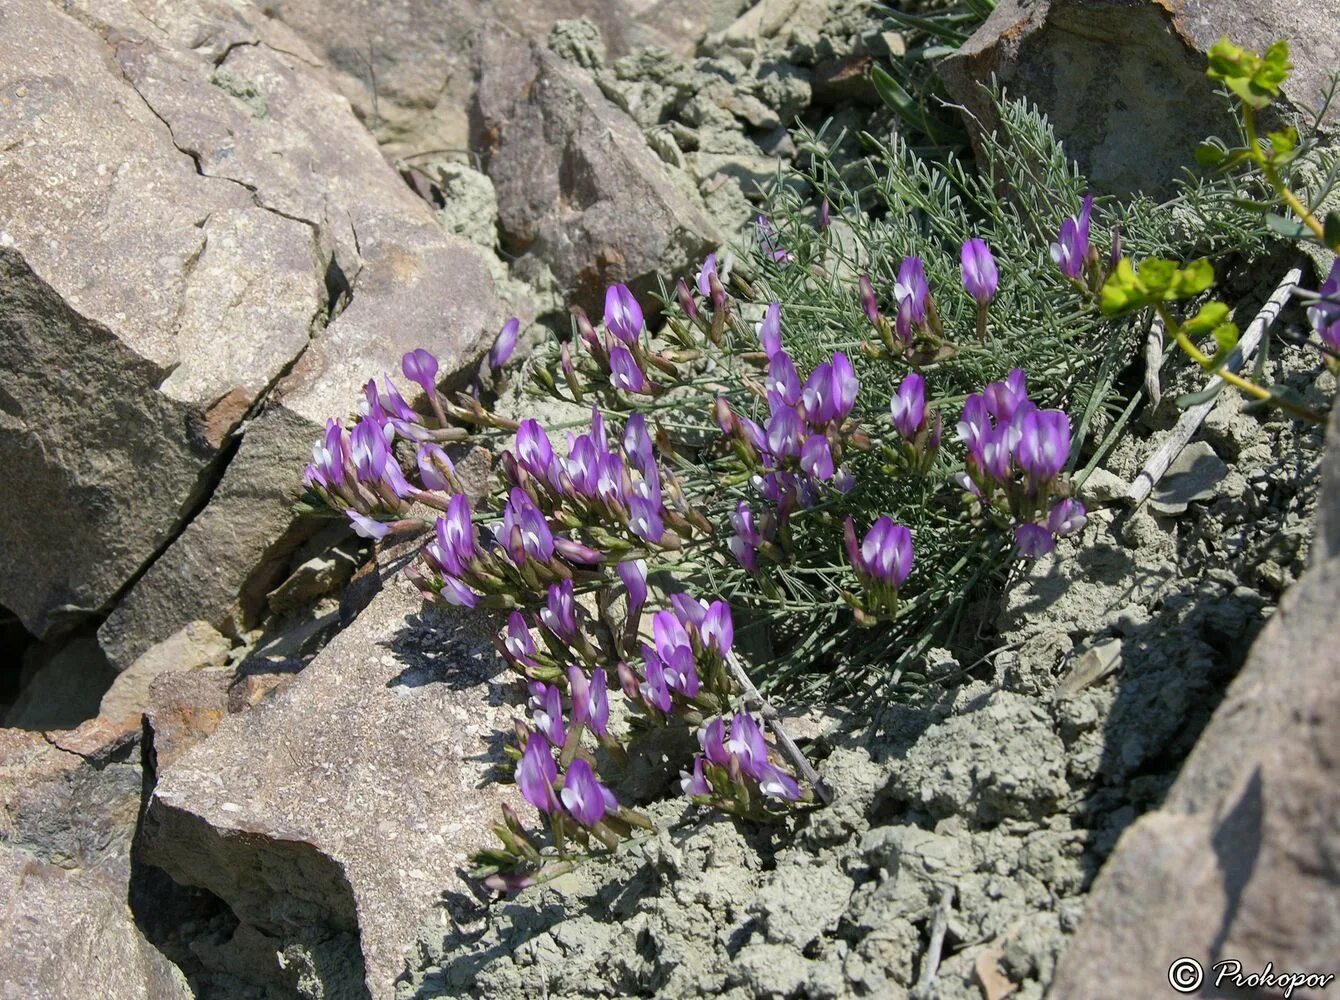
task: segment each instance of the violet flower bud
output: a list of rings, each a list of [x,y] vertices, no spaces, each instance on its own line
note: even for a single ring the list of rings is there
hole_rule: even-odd
[[[980,394],[974,394],[967,397],[957,429],[958,436],[964,443],[969,456],[977,464],[982,465],[982,449],[992,430],[989,414],[984,396]]]
[[[834,488],[841,494],[846,494],[855,488],[857,482],[855,474],[849,467],[844,465],[840,467],[836,470],[832,484]]]
[[[382,426],[371,419],[365,418],[356,424],[350,436],[350,448],[351,456],[359,481],[367,483],[374,483],[380,480],[390,459],[390,452]]]
[[[523,799],[543,813],[550,814],[557,812],[561,808],[553,787],[557,775],[557,770],[549,745],[544,736],[533,732],[528,739],[521,759],[516,770],[516,780]]]
[[[616,571],[626,590],[628,603],[628,616],[630,620],[636,620],[644,605],[648,594],[647,581],[647,565],[645,560],[630,560],[617,564]]]
[[[699,629],[700,635],[704,646],[715,651],[719,655],[724,658],[730,653],[733,643],[733,622],[729,606],[725,602],[717,600],[710,603]]]
[[[572,704],[572,717],[574,724],[584,725],[598,736],[606,736],[608,728],[609,708],[606,675],[603,669],[596,669],[589,681],[581,669],[574,665],[567,668]]]
[[[405,354],[402,359],[402,371],[406,378],[422,387],[425,393],[432,398],[436,390],[436,379],[439,369],[439,363],[435,356],[423,348],[419,348]]]
[[[919,326],[925,324],[927,316],[927,306],[929,298],[929,286],[926,278],[924,264],[919,257],[905,257],[900,265],[895,286],[895,297],[901,308],[905,304],[912,324]]]
[[[764,796],[794,801],[800,798],[800,790],[798,785],[792,777],[774,766],[768,765],[758,777],[760,790]]]
[[[793,361],[786,352],[779,350],[770,356],[768,367],[768,378],[765,384],[770,396],[775,393],[786,406],[793,406],[799,402],[801,394],[801,384]]]
[[[873,325],[879,324],[880,314],[877,298],[871,279],[866,275],[861,275],[859,279],[859,295],[862,309],[869,322]]]
[[[349,459],[349,450],[345,430],[339,422],[333,419],[327,419],[325,436],[314,445],[312,450],[313,464],[323,484],[331,488],[337,488],[347,483],[346,464]]]
[[[893,423],[899,434],[908,441],[913,441],[926,425],[926,385],[923,376],[916,372],[911,372],[903,379],[891,400],[890,408]]]
[[[645,666],[645,680],[640,686],[640,693],[646,703],[664,713],[669,712],[672,706],[671,692],[667,682],[664,665],[655,650],[643,643],[642,649]]]
[[[734,436],[736,429],[735,416],[727,400],[722,396],[718,396],[714,404],[713,417],[724,436]]]
[[[805,418],[812,426],[821,427],[834,419],[837,411],[833,372],[833,365],[829,362],[823,362],[815,368],[806,382],[802,391],[800,405]]]
[[[517,565],[523,565],[528,557],[542,563],[548,563],[554,555],[554,542],[552,533],[543,514],[534,504],[524,490],[513,486],[504,509],[504,520],[503,535],[505,547]]]
[[[645,376],[631,353],[623,347],[615,345],[610,352],[609,358],[611,375],[610,381],[615,387],[628,392],[641,392],[645,385]]]
[[[606,293],[604,319],[606,329],[619,340],[626,344],[631,344],[638,341],[644,326],[644,318],[640,306],[628,287],[623,284],[615,284],[608,287]]]
[[[763,545],[763,539],[755,527],[752,511],[746,501],[740,501],[737,505],[735,512],[730,515],[730,520],[736,535],[751,546],[756,547]]]
[[[705,722],[699,729],[697,735],[700,746],[707,761],[715,765],[724,767],[728,765],[731,758],[726,746],[726,732],[724,719],[720,717],[715,717]]]
[[[1077,500],[1068,498],[1060,501],[1052,507],[1048,517],[1047,528],[1056,537],[1068,537],[1082,530],[1087,520],[1087,513],[1083,504]]]
[[[588,499],[595,496],[600,460],[596,447],[588,435],[573,438],[570,444],[568,457],[563,460],[563,470],[577,495]]]
[[[696,277],[696,287],[700,294],[707,298],[711,294],[710,277],[717,274],[717,258],[715,253],[708,253]]]
[[[766,427],[766,436],[767,450],[779,459],[799,456],[804,429],[800,415],[792,408],[782,407],[769,418]]]
[[[705,602],[684,592],[677,592],[669,596],[675,618],[687,629],[699,630],[705,620],[708,606]]]
[[[1017,526],[1015,533],[1015,541],[1021,555],[1027,558],[1038,558],[1047,554],[1053,550],[1055,543],[1052,533],[1042,526],[1034,523],[1027,523]]]
[[[1090,227],[1093,197],[1087,195],[1083,200],[1080,216],[1066,217],[1061,226],[1057,242],[1051,244],[1050,251],[1051,258],[1063,275],[1073,280],[1080,280],[1089,256],[1090,246]]]
[[[547,433],[537,420],[530,418],[521,421],[517,429],[515,439],[515,450],[517,459],[526,470],[543,482],[551,482],[553,474],[554,454]]]
[[[859,389],[859,382],[849,359],[844,352],[835,352],[831,362],[831,375],[833,387],[833,419],[839,422],[846,420],[854,407]]]
[[[563,536],[554,536],[554,546],[556,553],[570,562],[585,565],[595,565],[603,562],[605,557],[602,552],[585,544]]]
[[[730,537],[727,541],[727,546],[730,552],[745,570],[752,574],[756,574],[759,567],[756,548],[737,535]]]
[[[444,600],[451,605],[473,608],[478,604],[479,596],[471,590],[463,582],[452,575],[446,574],[441,577],[443,585],[438,595]]]
[[[1333,262],[1328,276],[1319,289],[1320,299],[1307,310],[1308,320],[1328,349],[1333,352],[1340,352],[1340,257]]]
[[[912,537],[908,529],[895,523],[889,516],[881,516],[871,527],[861,545],[858,558],[852,560],[855,569],[877,583],[896,588],[902,584],[910,573],[914,555]],[[849,558],[853,556],[850,540],[847,545]]]
[[[380,540],[390,533],[391,529],[389,524],[367,517],[354,510],[350,509],[345,512],[352,525],[354,530],[359,536],[372,540]]]
[[[691,774],[680,770],[681,788],[684,794],[691,797],[707,796],[712,794],[712,789],[704,774],[704,758],[700,755],[695,755]]]
[[[1068,458],[1070,449],[1070,424],[1068,415],[1059,410],[1035,410],[1024,414],[1019,424],[1020,436],[1014,452],[1019,464],[1034,482],[1047,482],[1060,472]]]
[[[803,471],[809,476],[821,482],[831,479],[834,474],[834,466],[831,449],[827,437],[822,434],[813,434],[805,440],[801,450],[800,464]]]
[[[537,730],[541,733],[555,746],[562,746],[565,740],[565,732],[562,713],[560,693],[556,686],[551,686],[538,681],[530,683],[529,688],[531,696],[532,720]]]
[[[647,429],[645,417],[640,413],[633,413],[626,422],[623,438],[624,449],[634,466],[645,473],[648,469],[655,470],[652,440]]]
[[[578,823],[588,828],[595,827],[607,814],[618,811],[618,804],[611,791],[596,779],[589,763],[583,758],[573,759],[565,774],[563,788],[560,794],[563,805]]]
[[[730,736],[726,743],[726,749],[738,762],[742,772],[756,779],[764,775],[768,766],[766,745],[762,732],[757,724],[748,713],[738,712],[732,717]]]
[[[449,499],[446,515],[437,519],[435,529],[439,545],[450,553],[459,569],[452,567],[451,572],[459,575],[474,561],[478,550],[477,531],[474,525],[468,499],[464,494],[455,494]]]
[[[660,543],[665,533],[660,503],[636,495],[628,499],[629,528],[636,536],[653,545]]]
[[[571,579],[565,579],[549,585],[546,607],[540,610],[540,621],[562,642],[571,646],[576,640],[578,628],[575,605],[573,584]]]
[[[817,221],[819,231],[825,231],[831,227],[831,210],[829,200],[825,197],[821,202],[818,210]]]
[[[1010,423],[1022,406],[1028,402],[1027,392],[1026,375],[1020,368],[1014,368],[1005,380],[988,384],[983,393],[986,410],[1001,424]]]
[[[973,238],[964,243],[961,250],[962,279],[965,288],[973,299],[983,306],[989,304],[997,293],[999,277],[997,265],[985,241],[978,238]]]
[[[501,369],[510,359],[516,347],[520,326],[520,320],[516,317],[511,317],[506,321],[489,353],[489,365],[495,371]]]
[[[534,667],[535,644],[524,616],[518,611],[512,611],[509,617],[503,643],[504,652],[515,663],[530,667]]]
[[[676,281],[675,291],[679,304],[684,313],[692,320],[697,318],[699,312],[697,304],[685,280],[681,277]]]
[[[779,301],[774,300],[767,308],[764,318],[756,328],[763,351],[770,359],[782,350],[780,325],[781,305]]]
[[[447,476],[454,476],[455,472],[454,465],[450,458],[442,448],[430,442],[424,442],[417,450],[416,459],[421,481],[425,489],[444,492],[450,492],[452,488]]]

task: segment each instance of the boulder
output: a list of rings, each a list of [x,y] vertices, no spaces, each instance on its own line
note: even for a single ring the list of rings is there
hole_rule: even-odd
[[[1093,996],[1095,970],[1102,969],[1103,991],[1112,996],[1163,996],[1174,960],[1194,960],[1212,986],[1217,962],[1237,959],[1244,974],[1261,972],[1270,964],[1275,972],[1333,973],[1340,951],[1340,880],[1334,859],[1340,855],[1340,690],[1330,629],[1340,592],[1340,549],[1321,533],[1310,568],[1284,598],[1179,775],[1162,807],[1127,828],[1091,890],[1085,918],[1060,964],[1049,995],[1058,999]],[[1328,524],[1340,513],[1340,490],[1335,489],[1340,461],[1340,411],[1335,410],[1324,468],[1321,506]]]
[[[1205,76],[1206,50],[1223,36],[1260,51],[1279,38],[1289,39],[1295,71],[1284,93],[1295,106],[1315,103],[1334,66],[1334,54],[1340,46],[1340,2],[1305,3],[1300,0],[1267,0],[1245,4],[1222,0],[1004,0],[965,44],[941,64],[942,76],[955,100],[971,112],[973,132],[990,134],[996,122],[982,86],[995,77],[1014,95],[1036,104],[1097,191],[1125,195],[1139,189],[1165,194],[1182,167],[1193,165],[1195,147],[1210,135],[1236,135],[1227,103],[1215,94],[1216,85]]]
[[[622,280],[644,297],[657,288],[657,277],[686,272],[721,240],[695,192],[681,189],[665,164],[652,152],[632,117],[608,101],[587,75],[540,44],[499,29],[486,32],[479,44],[473,145],[484,152],[486,170],[496,189],[504,245],[517,254],[516,272],[540,283],[546,271],[587,310],[600,308],[606,284]]]
[[[0,941],[4,941],[4,957],[0,974],[0,1000],[34,1000],[38,998],[104,997],[113,1000],[190,1000],[194,996],[180,970],[150,945],[139,932],[125,899],[125,886],[96,871],[70,871],[45,862],[24,851],[0,843]]]
[[[34,643],[25,650],[19,680],[19,692],[13,704],[0,715],[5,726],[30,730],[51,730],[72,729],[99,714],[99,701],[117,675],[93,635],[82,634],[52,644]]]
[[[295,525],[290,511],[311,444],[326,416],[347,414],[368,377],[397,369],[403,352],[422,345],[440,355],[445,377],[475,364],[504,318],[482,251],[442,231],[429,207],[404,184],[298,37],[248,4],[196,0],[157,11],[152,21],[128,3],[70,4],[78,19],[37,4],[8,10],[0,82],[21,96],[0,108],[0,134],[9,146],[0,167],[0,193],[10,207],[0,243],[0,461],[16,484],[0,502],[0,555],[10,570],[0,582],[0,599],[39,637],[66,623],[112,612],[99,637],[117,670],[194,619],[246,629],[249,608],[233,613],[243,589],[281,581],[287,556],[315,531],[315,522]],[[47,194],[55,182],[70,196]]]
[[[600,28],[613,59],[650,44],[690,57],[703,36],[728,24],[747,4],[747,0],[562,0],[541,4],[526,0],[276,0],[267,7],[323,57],[339,89],[392,158],[413,157],[426,152],[469,149],[468,111],[475,84],[473,54],[482,28],[499,24],[532,39],[543,40],[557,21],[587,16]]]
[[[100,703],[99,714],[110,719],[139,718],[148,707],[150,689],[156,678],[164,674],[197,671],[207,667],[220,666],[226,661],[232,644],[207,622],[197,620],[188,624],[138,657],[130,667],[117,675]]]
[[[234,971],[281,989],[297,967],[327,995],[390,998],[419,923],[446,891],[456,891],[467,854],[483,845],[500,802],[516,800],[513,787],[486,781],[501,749],[490,737],[510,726],[511,711],[489,638],[497,623],[483,615],[426,608],[405,580],[395,580],[285,688],[244,714],[223,718],[213,735],[162,768],[143,826],[143,858],[183,884],[200,886],[222,899],[242,923],[239,932],[266,940],[285,962]]]

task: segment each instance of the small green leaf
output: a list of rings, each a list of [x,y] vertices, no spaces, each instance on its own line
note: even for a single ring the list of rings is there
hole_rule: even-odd
[[[1324,240],[1333,250],[1340,246],[1340,212],[1332,211],[1326,215],[1324,223]]]
[[[1206,258],[1180,268],[1175,261],[1158,258],[1145,258],[1137,272],[1127,258],[1122,258],[1101,289],[1100,300],[1102,311],[1108,315],[1115,315],[1162,302],[1193,297],[1211,286],[1215,279],[1213,268]]]
[[[1195,159],[1198,165],[1208,168],[1218,167],[1227,157],[1227,151],[1222,146],[1207,142],[1198,146],[1195,152]]]
[[[1226,322],[1230,314],[1230,308],[1225,304],[1218,301],[1213,301],[1204,305],[1195,316],[1183,322],[1182,329],[1190,336],[1197,337],[1208,333]]]
[[[1248,106],[1259,109],[1267,106],[1279,93],[1280,87],[1288,77],[1292,68],[1289,60],[1287,42],[1281,39],[1269,47],[1263,57],[1230,42],[1225,38],[1214,44],[1207,54],[1207,75],[1222,83]]]
[[[1307,231],[1300,223],[1295,220],[1271,213],[1266,215],[1264,221],[1269,229],[1289,239],[1298,239],[1306,235]]]
[[[1178,408],[1185,409],[1213,400],[1225,387],[1226,383],[1220,380],[1214,380],[1206,388],[1194,393],[1183,395],[1175,399],[1175,404]]]
[[[1298,145],[1299,137],[1296,129],[1290,127],[1285,129],[1269,133],[1267,137],[1276,157],[1283,157],[1294,151]]]

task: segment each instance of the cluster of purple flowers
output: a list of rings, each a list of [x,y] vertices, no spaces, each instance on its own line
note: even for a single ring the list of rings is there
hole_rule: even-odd
[[[939,409],[928,411],[925,379],[919,372],[910,372],[902,381],[890,401],[890,412],[893,426],[900,439],[900,452],[889,451],[889,455],[909,471],[924,475],[933,463],[940,447],[943,430],[943,420]]]
[[[1097,294],[1110,271],[1114,270],[1121,256],[1120,232],[1114,228],[1110,252],[1105,269],[1091,235],[1094,197],[1084,196],[1079,214],[1064,219],[1059,229],[1057,241],[1050,245],[1050,255],[1061,274],[1090,293]]]
[[[1052,550],[1056,538],[1074,534],[1083,527],[1086,515],[1082,503],[1064,497],[1049,509],[1049,499],[1064,492],[1060,476],[1069,456],[1071,445],[1069,416],[1063,411],[1039,409],[1028,397],[1025,372],[1015,368],[1005,380],[989,384],[982,393],[968,396],[956,431],[967,451],[967,471],[959,477],[960,486],[988,505],[1000,494],[1019,523],[1014,534],[1021,553],[1034,558]]]
[[[876,520],[859,543],[855,523],[849,515],[844,522],[844,542],[848,559],[864,589],[864,601],[848,596],[862,624],[869,624],[880,615],[893,615],[897,610],[898,590],[910,574],[914,557],[913,539],[910,531],[886,515]]]
[[[584,346],[594,365],[588,371],[602,377],[614,389],[629,395],[654,396],[664,391],[651,376],[653,367],[674,378],[678,368],[668,356],[649,350],[644,336],[646,329],[644,314],[636,298],[626,285],[616,284],[607,287],[602,327],[597,330],[580,307],[573,310],[579,336],[577,343]],[[586,382],[578,368],[568,344],[564,343],[561,349],[561,366],[564,377],[575,399],[582,399]]]
[[[690,797],[731,802],[740,812],[750,812],[764,798],[794,801],[801,797],[800,789],[793,777],[770,761],[763,730],[748,712],[737,712],[732,716],[728,735],[725,718],[719,716],[706,721],[697,732],[701,752],[694,757],[691,771],[680,771],[682,791]]]
[[[894,318],[892,324],[882,316],[874,286],[868,275],[859,278],[859,297],[865,317],[879,332],[889,353],[910,352],[918,341],[935,350],[944,345],[944,333],[927,278],[924,261],[920,257],[908,256],[901,261],[894,285]],[[998,292],[999,274],[996,262],[987,244],[981,238],[971,238],[962,245],[960,253],[962,284],[976,305],[978,335],[985,340],[988,308]]]
[[[829,487],[845,493],[854,485],[854,476],[841,462],[847,449],[867,444],[850,419],[860,385],[848,357],[840,351],[816,367],[802,384],[792,357],[781,347],[781,303],[772,302],[757,330],[767,365],[766,379],[760,393],[766,397],[769,415],[763,425],[733,410],[724,398],[718,397],[714,418],[749,468],[756,470],[751,480],[756,490],[776,510],[775,525],[784,525],[795,509],[812,506],[822,490]],[[752,511],[742,503],[733,519],[736,534],[731,546],[740,562],[752,571],[757,570],[757,554],[771,537],[756,528]]]

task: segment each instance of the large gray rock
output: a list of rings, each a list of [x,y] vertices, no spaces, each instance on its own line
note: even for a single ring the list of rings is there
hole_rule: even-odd
[[[556,21],[587,16],[599,26],[614,59],[644,45],[657,45],[684,56],[692,55],[701,37],[728,24],[748,0],[558,0],[540,5],[529,0],[276,0],[268,8],[321,54],[338,87],[393,159],[446,150],[465,152],[469,147],[468,111],[475,82],[473,58],[480,31],[491,23],[505,26],[529,38],[544,39]]]
[[[488,640],[495,623],[481,615],[425,609],[405,580],[396,580],[287,687],[245,714],[223,718],[215,733],[162,769],[145,818],[143,857],[182,883],[202,886],[222,899],[241,922],[243,932],[271,942],[270,955],[285,954],[283,966],[229,970],[275,986],[292,988],[296,968],[331,996],[389,998],[418,925],[444,891],[455,891],[467,853],[481,846],[501,801],[513,801],[514,788],[484,782],[498,755],[488,737],[511,724],[497,661]]]
[[[1333,640],[1334,609],[1340,598],[1340,545],[1324,534],[1318,536],[1312,567],[1286,595],[1273,619],[1257,639],[1248,662],[1188,759],[1162,807],[1128,827],[1094,886],[1084,921],[1059,967],[1050,995],[1058,999],[1093,996],[1096,970],[1100,970],[1105,996],[1164,996],[1169,966],[1180,957],[1197,961],[1212,984],[1214,962],[1236,958],[1244,973],[1261,972],[1269,962],[1276,972],[1333,972],[1340,961],[1340,691]],[[1321,506],[1328,524],[1340,513],[1340,490],[1335,489],[1340,461],[1340,411],[1333,415]]]
[[[1015,96],[1026,98],[1046,114],[1068,151],[1098,191],[1126,194],[1138,189],[1157,193],[1168,192],[1181,167],[1193,165],[1195,147],[1212,133],[1228,138],[1235,134],[1226,102],[1215,95],[1216,85],[1205,76],[1205,51],[1222,36],[1259,51],[1280,38],[1289,39],[1295,70],[1285,95],[1296,104],[1314,104],[1334,65],[1334,54],[1340,47],[1340,1],[1262,0],[1248,4],[1225,0],[1005,0],[959,50],[940,65],[951,95],[975,116],[974,131],[989,133],[996,123],[982,86],[995,77]]]
[[[217,627],[249,628],[252,609],[234,607],[245,589],[282,579],[284,560],[315,528],[294,524],[290,511],[312,440],[326,417],[349,412],[365,379],[397,368],[403,352],[423,345],[439,355],[446,375],[475,364],[504,318],[481,251],[441,231],[429,207],[402,182],[299,38],[248,4],[194,0],[152,12],[117,1],[70,5],[78,19],[37,3],[6,10],[0,81],[20,96],[0,107],[0,135],[10,146],[0,164],[0,193],[9,208],[0,242],[0,463],[14,484],[0,504],[0,599],[36,634],[118,605],[99,635],[114,666],[123,669],[150,646],[198,617]],[[246,426],[240,450],[231,436]]]
[[[0,1000],[98,997],[110,1000],[190,1000],[194,996],[181,972],[143,938],[125,902],[125,887],[97,871],[70,871],[45,862],[21,850],[0,844],[0,940],[3,944],[3,958],[0,962]]]
[[[484,150],[486,169],[495,186],[505,244],[520,256],[514,266],[518,274],[538,277],[547,271],[588,310],[602,304],[605,285],[619,280],[646,294],[656,287],[656,276],[686,271],[720,240],[694,192],[681,189],[628,115],[608,101],[586,74],[562,60],[546,47],[503,30],[489,30],[479,42],[474,146]]]

